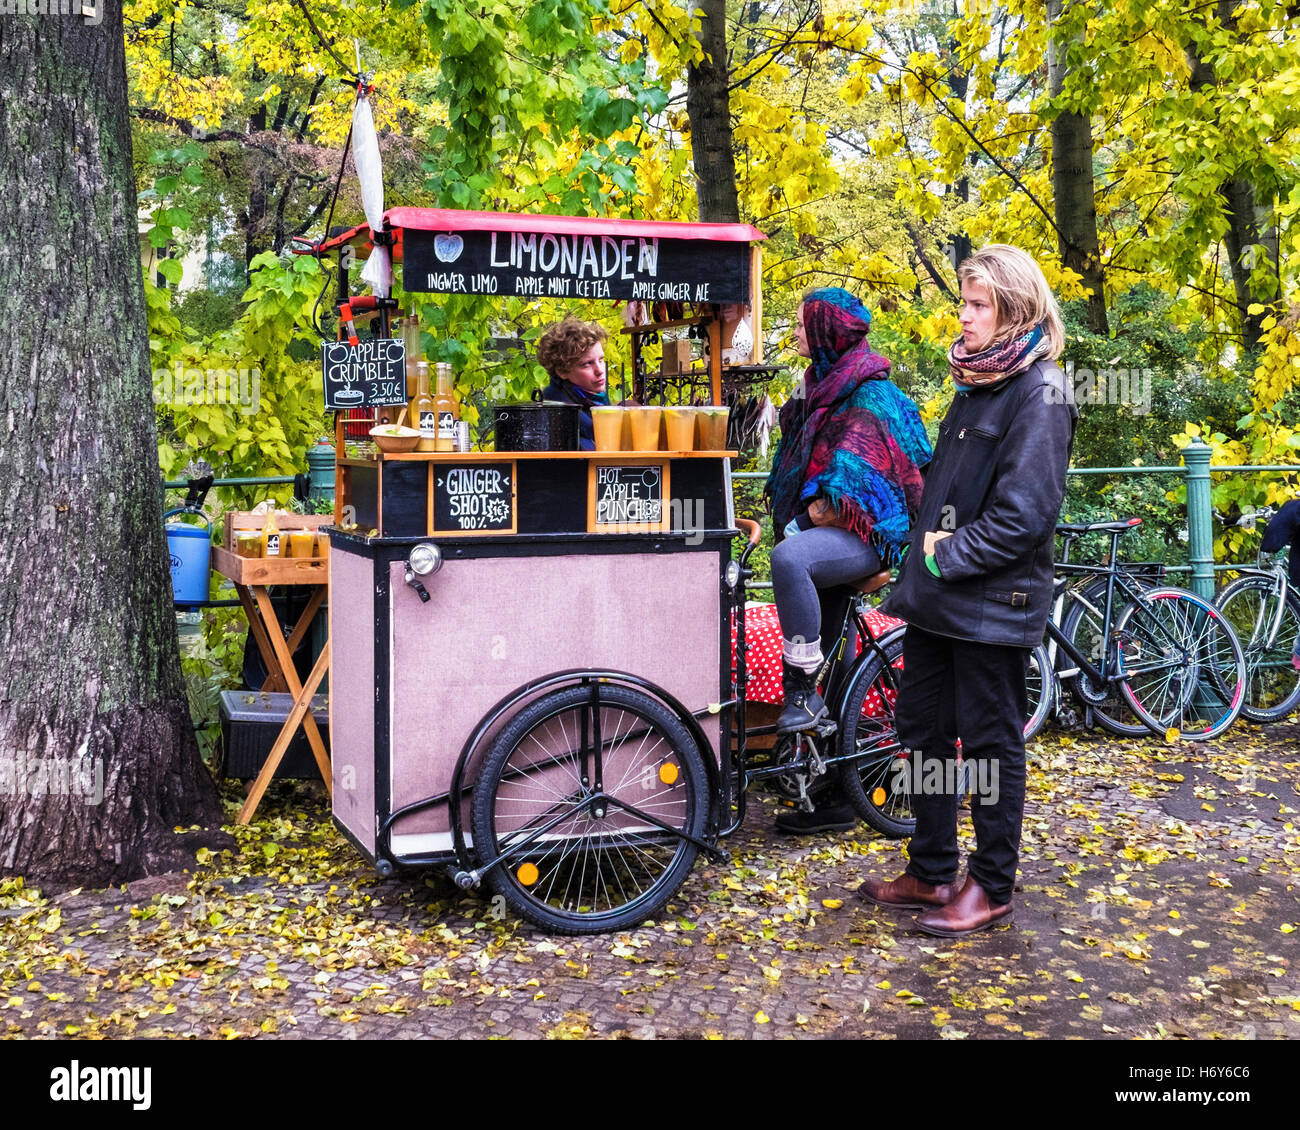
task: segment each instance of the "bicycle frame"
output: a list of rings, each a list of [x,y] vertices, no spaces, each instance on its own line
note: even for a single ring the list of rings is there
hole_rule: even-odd
[[[734,730],[736,747],[733,753],[730,732],[723,745],[720,775],[720,816],[735,808],[735,819],[717,832],[719,839],[735,832],[744,821],[748,788],[755,782],[819,767],[819,772],[858,756],[836,748],[831,756],[820,757],[803,734],[791,735],[809,752],[797,751],[794,759],[778,764],[750,767],[747,755],[747,738],[775,734],[776,725],[745,728],[745,690],[748,682],[745,637],[746,580],[753,575],[747,562],[756,544],[748,543],[739,557],[740,573],[733,591],[733,609],[736,625],[736,668],[733,700],[727,704],[736,723]],[[831,720],[837,718],[847,692],[860,667],[876,656],[888,673],[890,669],[882,643],[892,638],[892,632],[878,638],[872,633],[856,596],[850,596],[839,635],[819,674]],[[850,663],[845,660],[854,639],[861,641],[861,651]],[[834,723],[828,723],[830,733],[834,733]]]

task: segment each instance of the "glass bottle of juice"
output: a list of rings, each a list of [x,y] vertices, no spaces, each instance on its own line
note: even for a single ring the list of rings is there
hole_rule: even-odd
[[[452,452],[455,448],[456,425],[459,419],[459,410],[457,402],[452,391],[452,365],[440,361],[437,365],[437,390],[434,396],[434,400],[437,416],[437,425],[436,450],[442,452]]]
[[[427,362],[420,360],[417,364],[417,395],[411,400],[409,408],[412,426],[420,430],[420,439],[416,449],[421,452],[431,452],[439,449],[436,445],[437,431],[437,415],[435,401],[429,391],[429,367]]]
[[[417,365],[424,357],[421,347],[421,338],[417,316],[411,315],[403,321],[403,337],[405,349],[405,374],[408,405],[407,425],[414,428],[418,426],[418,419],[412,402],[418,394],[418,376]]]
[[[281,547],[281,534],[275,519],[275,514],[272,510],[268,515],[262,531],[261,542],[261,557],[266,558],[276,558],[282,556]]]

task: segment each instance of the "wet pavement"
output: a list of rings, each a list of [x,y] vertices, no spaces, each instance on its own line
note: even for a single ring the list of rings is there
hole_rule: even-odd
[[[345,1038],[787,1038],[791,1037],[1271,1039],[1300,1036],[1300,723],[1260,729],[1243,725],[1206,746],[1170,745],[1051,731],[1031,745],[1031,774],[1014,923],[951,943],[915,932],[911,914],[868,907],[854,894],[863,876],[894,877],[905,865],[904,846],[867,831],[788,840],[770,831],[774,800],[756,794],[744,829],[727,843],[728,861],[701,860],[656,923],[605,937],[551,938],[514,918],[487,895],[460,893],[440,874],[380,880],[328,823],[327,803],[308,785],[276,785],[253,828],[237,831],[238,850],[206,856],[193,873],[158,877],[104,892],[74,891],[50,900],[0,883],[0,1034],[16,1037]],[[233,815],[240,794],[230,785],[227,800]]]

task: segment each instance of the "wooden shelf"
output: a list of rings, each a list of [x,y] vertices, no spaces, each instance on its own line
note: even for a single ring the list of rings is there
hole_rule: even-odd
[[[261,585],[327,584],[329,577],[329,558],[253,558],[243,557],[223,547],[213,547],[212,565],[214,569],[237,584],[246,586]]]

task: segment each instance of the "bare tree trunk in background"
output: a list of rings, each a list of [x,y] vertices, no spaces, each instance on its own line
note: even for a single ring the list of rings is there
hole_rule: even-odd
[[[691,131],[692,153],[697,183],[698,219],[703,222],[739,222],[739,210],[728,91],[729,83],[725,0],[702,0],[697,6],[703,18],[699,39],[708,57],[688,70],[687,109]]]
[[[174,834],[174,825],[219,825],[220,811],[212,781],[198,757],[182,681],[165,538],[130,140],[121,6],[100,5],[104,23],[94,27],[78,16],[7,16],[0,20],[0,183],[6,191],[0,216],[0,307],[9,338],[0,354],[0,797],[0,872],[46,887],[107,885],[192,863],[197,837]]]
[[[1080,275],[1089,292],[1089,328],[1096,334],[1108,334],[1108,323],[1097,224],[1093,162],[1094,156],[1091,124],[1088,115],[1061,111],[1051,121],[1052,167],[1055,219],[1063,264]],[[1069,74],[1069,67],[1065,59],[1066,45],[1053,38],[1049,44],[1048,78],[1050,96],[1060,95]],[[1050,25],[1055,30],[1065,8],[1066,0],[1048,0],[1047,12]]]
[[[1228,227],[1224,237],[1234,289],[1236,305],[1240,308],[1243,340],[1249,349],[1257,348],[1261,337],[1263,314],[1249,315],[1248,308],[1253,302],[1278,297],[1274,295],[1255,296],[1248,281],[1251,271],[1246,260],[1246,249],[1262,242],[1255,191],[1250,182],[1239,174],[1224,182],[1218,192],[1223,201]],[[1190,71],[1189,84],[1194,91],[1217,85],[1213,67],[1198,55],[1193,45],[1187,45],[1185,52]],[[1236,10],[1240,5],[1234,0],[1220,0],[1215,6],[1215,13],[1221,25],[1235,33],[1237,28]]]

